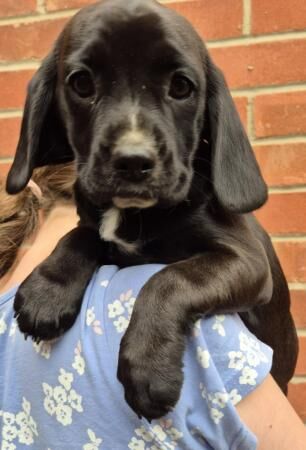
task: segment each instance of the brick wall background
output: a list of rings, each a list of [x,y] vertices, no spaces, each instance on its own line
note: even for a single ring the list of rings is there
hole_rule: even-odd
[[[295,376],[291,384],[289,398],[306,423],[306,4],[305,0],[172,0],[164,2],[190,19],[206,41],[215,61],[224,71],[243,121],[247,130],[270,190],[270,197],[267,205],[258,212],[258,217],[271,234],[289,283],[293,302],[292,308],[300,340],[300,355]],[[87,0],[0,0],[0,175],[5,176],[15,150],[27,82],[68,18],[80,7],[91,2]]]

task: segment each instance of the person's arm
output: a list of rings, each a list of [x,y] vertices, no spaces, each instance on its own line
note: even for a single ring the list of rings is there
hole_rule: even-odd
[[[269,375],[260,386],[239,402],[237,406],[238,413],[241,419],[258,438],[258,450],[306,450],[306,427],[299,418],[287,399],[280,390],[271,376]]]

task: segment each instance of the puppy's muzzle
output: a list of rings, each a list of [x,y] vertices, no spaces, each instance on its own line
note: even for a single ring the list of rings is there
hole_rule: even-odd
[[[155,161],[151,156],[141,155],[137,154],[128,154],[130,155],[117,154],[113,163],[114,170],[115,170],[118,177],[124,181],[128,181],[134,183],[138,183],[143,182],[149,179],[152,175],[154,171],[155,165]]]

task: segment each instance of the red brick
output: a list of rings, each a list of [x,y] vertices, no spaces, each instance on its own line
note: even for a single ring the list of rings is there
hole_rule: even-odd
[[[53,43],[67,21],[66,17],[65,19],[51,20],[25,24],[0,26],[0,61],[11,61],[33,59],[40,59],[48,53]]]
[[[90,0],[47,0],[46,3],[46,7],[48,11],[52,11],[79,8],[94,3]]]
[[[299,242],[290,242],[274,242],[274,246],[279,257],[280,261],[285,273],[288,282],[306,282],[306,242],[301,241]]]
[[[297,364],[295,372],[296,375],[306,375],[306,337],[299,337],[299,352]]]
[[[306,91],[301,92],[285,93],[270,95],[264,95],[256,97],[254,103],[255,130],[256,136],[260,138],[274,136],[299,135],[306,133]]]
[[[196,1],[176,2],[167,4],[166,6],[174,9],[189,20],[205,40],[214,40],[223,38],[240,36],[242,34],[243,12],[243,4],[242,0],[227,0],[226,2],[213,0],[198,0]]]
[[[302,0],[256,0],[252,0],[252,34],[270,33],[284,31],[302,30],[306,28],[306,2]]]
[[[235,97],[234,100],[236,107],[240,116],[242,122],[246,130],[247,130],[247,111],[248,99],[245,97]]]
[[[21,15],[27,14],[36,11],[36,0],[2,0],[0,3],[0,17],[5,17]]]
[[[305,80],[306,66],[306,40],[294,40],[263,43],[241,46],[236,46],[216,48],[212,48],[211,53],[216,63],[224,72],[231,88],[237,88],[259,86],[274,85],[300,82]]]
[[[35,71],[24,70],[16,72],[0,72],[0,84],[1,88],[0,103],[0,109],[19,108],[23,107],[26,93],[27,85],[34,72]]]
[[[306,421],[306,383],[300,383],[296,384],[290,383],[289,386],[288,399],[303,421]]]
[[[9,169],[11,165],[12,164],[7,163],[3,163],[0,159],[0,177],[3,181],[4,178],[5,180],[8,173]]]
[[[297,328],[306,328],[306,290],[292,290],[291,292],[290,290],[291,300],[291,310],[294,318],[295,324]]]
[[[19,118],[7,118],[5,119],[0,119],[0,157],[5,158],[13,156],[15,152],[18,140],[20,127],[20,123],[21,119]]]
[[[295,233],[306,233],[306,193],[290,193],[270,194],[268,201],[260,210],[256,212],[256,216],[270,234]],[[306,265],[306,256],[305,258],[305,267]]]
[[[302,184],[306,184],[306,143],[299,143],[297,144],[274,145],[260,146],[254,146],[255,153],[266,181],[271,186],[285,186]]]
[[[194,0],[192,1],[167,3],[167,7],[172,8],[192,22],[195,27],[202,37],[209,40],[240,36],[242,33],[243,11],[243,4],[242,0],[228,0],[226,2],[211,0]],[[46,6],[49,11],[61,10],[73,8],[80,8],[93,2],[86,0],[47,0]]]

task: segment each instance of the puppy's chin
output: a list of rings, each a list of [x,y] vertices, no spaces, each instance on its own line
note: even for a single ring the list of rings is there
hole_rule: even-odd
[[[118,208],[122,209],[129,208],[139,208],[143,209],[148,208],[153,206],[157,204],[157,199],[145,199],[134,197],[125,198],[123,197],[113,197],[112,201],[114,205]]]

